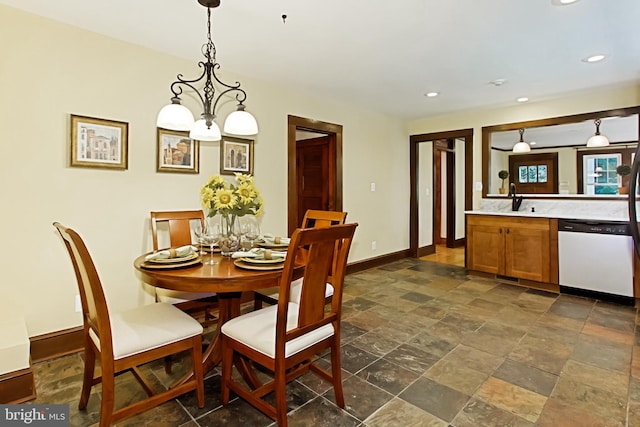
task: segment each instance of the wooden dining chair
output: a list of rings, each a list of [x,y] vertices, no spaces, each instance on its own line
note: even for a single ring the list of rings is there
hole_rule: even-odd
[[[298,229],[292,235],[279,286],[280,290],[277,305],[250,312],[227,321],[221,328],[222,358],[222,403],[228,405],[231,390],[277,422],[280,427],[287,427],[286,384],[310,370],[333,384],[337,406],[344,408],[344,398],[341,380],[340,345],[340,326],[343,286],[348,254],[357,224],[346,224],[329,227]],[[273,380],[253,390],[245,388],[232,377],[233,360],[237,356],[244,357],[262,366],[274,374]],[[291,283],[295,266],[301,256],[306,258],[299,305],[290,301]],[[331,360],[331,373],[312,363],[313,357],[330,348]],[[333,272],[334,295],[330,306],[324,304],[326,281]],[[275,406],[267,402],[263,397],[275,391]]]
[[[327,227],[335,225],[344,224],[347,216],[346,212],[335,211],[307,210],[302,221],[301,228],[316,228]],[[278,292],[278,288],[269,288],[260,290],[254,292],[254,311],[262,308],[263,302],[272,305],[277,304]],[[293,285],[291,296],[291,302],[298,302],[300,295],[299,291],[300,279]],[[334,291],[330,279],[327,283],[325,298],[325,304],[330,303]]]
[[[102,285],[93,261],[82,239],[75,231],[55,222],[54,226],[61,235],[73,265],[81,299],[84,331],[84,372],[82,389],[78,409],[86,409],[92,387],[97,384],[102,383],[101,391],[100,426],[108,426],[119,420],[144,411],[195,389],[199,408],[204,407],[204,384],[202,358],[202,327],[200,323],[174,306],[164,303],[155,303],[120,312],[109,312]],[[190,351],[193,364],[193,379],[171,388],[155,393],[151,382],[144,379],[138,366],[182,351]],[[118,409],[115,408],[116,385],[115,376],[129,370],[140,383],[148,397]],[[94,378],[95,364],[99,356],[101,375]],[[122,390],[127,396],[132,392]]]
[[[169,246],[174,248],[192,244],[191,221],[200,221],[202,227],[204,227],[205,216],[202,210],[189,210],[185,211],[151,211],[151,224],[153,248],[155,252],[160,249],[159,244],[158,224],[165,223],[168,225],[169,237]],[[174,305],[182,310],[195,316],[204,313],[204,320],[203,324],[207,327],[215,318],[214,312],[218,307],[217,298],[215,293],[184,292],[160,288],[156,288],[156,300],[160,302],[166,302]]]

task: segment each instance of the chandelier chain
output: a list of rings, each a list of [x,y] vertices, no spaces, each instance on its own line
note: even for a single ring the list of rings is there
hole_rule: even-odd
[[[216,117],[216,109],[218,104],[223,96],[230,92],[237,92],[235,97],[238,102],[238,110],[244,110],[244,102],[247,96],[245,91],[239,87],[242,85],[237,81],[233,84],[229,84],[222,82],[216,74],[216,70],[220,68],[220,64],[216,62],[216,49],[211,36],[211,7],[207,7],[207,42],[202,46],[202,50],[205,60],[198,63],[199,67],[203,68],[203,72],[198,78],[190,80],[184,78],[182,73],[177,75],[177,80],[171,84],[171,90],[174,95],[172,102],[177,103],[181,103],[180,96],[183,92],[182,85],[189,87],[200,99],[203,105],[203,112],[201,115],[209,129]],[[193,84],[202,80],[205,79],[202,95]],[[224,88],[216,98],[216,89],[214,85],[214,81]]]

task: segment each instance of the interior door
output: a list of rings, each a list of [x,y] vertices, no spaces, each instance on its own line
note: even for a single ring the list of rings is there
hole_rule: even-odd
[[[297,175],[298,193],[298,217],[302,218],[308,209],[327,210],[331,210],[330,196],[329,173],[330,142],[328,136],[300,141],[296,142],[296,157],[298,176]]]
[[[338,211],[343,211],[342,194],[342,125],[288,115],[287,156],[288,169],[287,174],[288,192],[287,215],[288,230],[289,236],[299,226],[308,206],[316,208]],[[298,150],[302,150],[304,154],[298,155]]]
[[[513,155],[509,156],[509,182],[516,183],[516,190],[518,194],[558,194],[558,153],[542,153],[540,154],[535,154]]]

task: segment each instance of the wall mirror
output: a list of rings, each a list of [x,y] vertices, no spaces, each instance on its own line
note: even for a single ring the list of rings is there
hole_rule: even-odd
[[[618,196],[625,193],[628,177],[618,175],[616,169],[619,164],[631,164],[640,139],[640,106],[619,109],[483,127],[482,131],[483,197],[506,197],[510,181],[515,183],[518,194],[534,194],[538,197],[567,197],[596,198]],[[600,120],[599,131],[611,141],[608,147],[586,147],[587,140],[596,133],[596,120]],[[512,149],[521,138],[522,129],[522,139],[531,146],[530,152],[516,153]],[[508,171],[509,177],[501,179],[499,171]]]

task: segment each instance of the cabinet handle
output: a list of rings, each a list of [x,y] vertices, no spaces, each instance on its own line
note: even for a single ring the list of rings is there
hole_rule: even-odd
[[[506,234],[509,234],[509,230],[508,227],[505,231]]]

